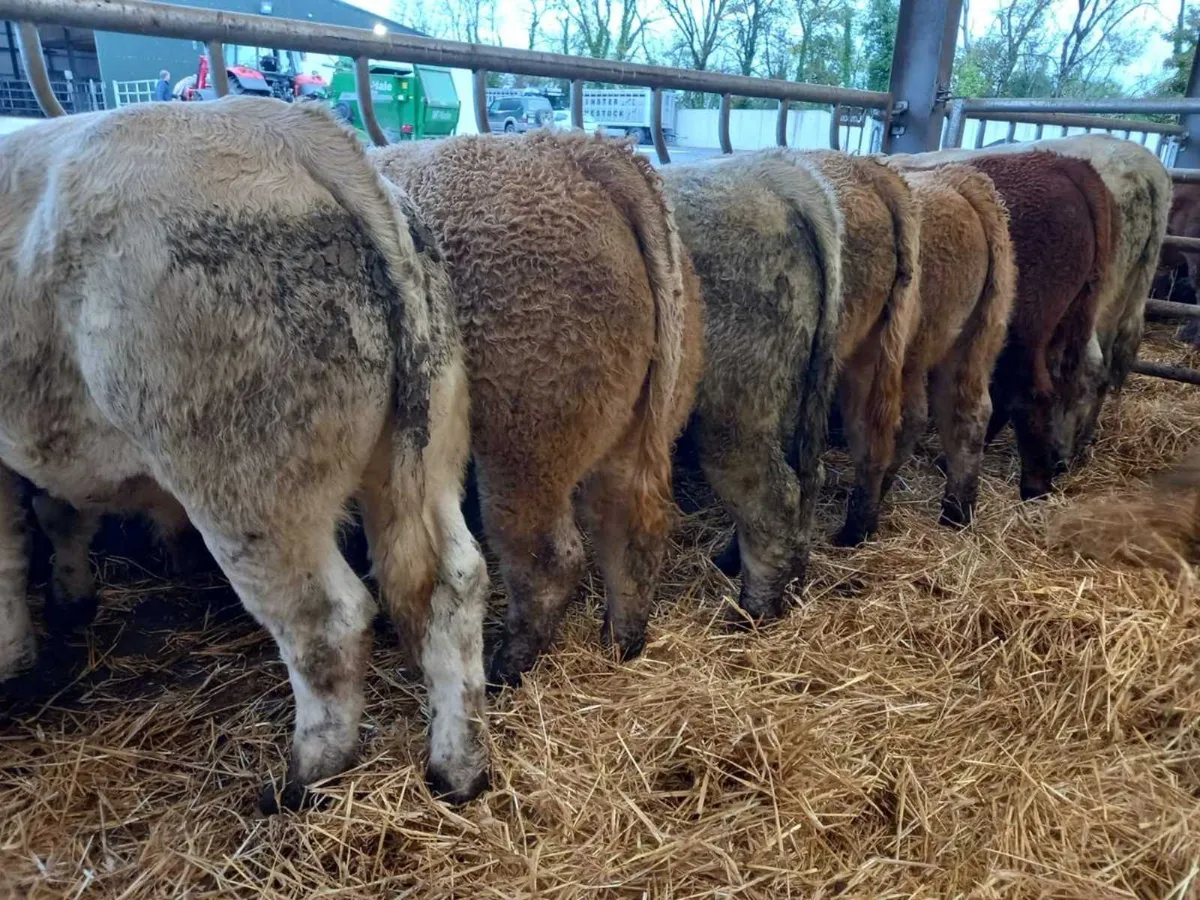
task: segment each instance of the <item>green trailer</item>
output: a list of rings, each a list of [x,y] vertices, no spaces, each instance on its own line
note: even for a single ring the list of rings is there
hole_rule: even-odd
[[[455,132],[460,114],[460,103],[450,70],[446,68],[420,65],[407,66],[393,63],[370,63],[369,68],[371,93],[376,117],[382,129],[390,141],[415,140],[450,136]],[[365,134],[357,100],[353,62],[345,57],[336,62],[327,94],[329,102],[337,115]]]

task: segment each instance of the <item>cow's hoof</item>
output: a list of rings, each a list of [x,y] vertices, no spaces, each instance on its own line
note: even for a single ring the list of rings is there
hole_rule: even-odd
[[[66,635],[86,627],[95,619],[99,604],[98,595],[93,593],[80,597],[67,599],[60,596],[60,592],[52,588],[46,599],[44,610],[44,618],[47,629],[52,635]]]
[[[513,665],[506,650],[506,646],[502,644],[492,658],[488,668],[486,691],[489,696],[495,696],[510,687],[515,688],[521,685],[522,677],[522,671]]]
[[[848,523],[833,537],[832,542],[835,546],[844,548],[857,547],[863,544],[868,539],[868,533],[865,528],[857,524]]]
[[[723,550],[713,558],[713,562],[724,575],[731,578],[738,576],[741,571],[741,560],[739,543],[736,534]]]
[[[946,527],[961,529],[969,526],[973,518],[973,510],[971,506],[950,498],[944,498],[942,502],[939,524]]]
[[[30,670],[36,661],[37,653],[37,648],[34,636],[30,633],[6,642],[0,646],[0,683],[8,681]]]
[[[309,791],[305,785],[288,780],[285,784],[282,791],[277,791],[275,783],[268,783],[263,789],[259,798],[259,806],[262,813],[268,816],[277,814],[284,810],[296,812],[311,808],[315,805],[314,795]]]
[[[1051,492],[1051,486],[1047,484],[1028,484],[1022,483],[1020,487],[1020,496],[1022,501],[1035,501],[1047,497]]]
[[[490,787],[490,777],[486,769],[477,773],[464,787],[456,787],[452,781],[439,769],[431,765],[426,768],[425,777],[429,790],[434,797],[451,805],[458,806],[464,805],[477,797]]]

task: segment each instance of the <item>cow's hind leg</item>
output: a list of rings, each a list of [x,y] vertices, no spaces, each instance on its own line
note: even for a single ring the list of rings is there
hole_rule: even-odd
[[[864,343],[865,349],[856,354],[843,371],[839,388],[839,402],[855,474],[855,482],[848,504],[845,524],[833,540],[838,546],[856,546],[875,534],[878,527],[883,480],[893,458],[900,417],[901,389],[900,373],[892,371],[891,363],[883,358],[883,349],[873,332]],[[895,381],[890,387],[876,381]]]
[[[738,604],[754,620],[766,620],[779,617],[784,612],[784,591],[790,581],[803,575],[809,549],[800,522],[801,490],[795,470],[788,460],[777,429],[769,427],[760,433],[703,433],[701,437],[702,463],[707,478],[735,521],[735,537],[723,555],[737,553],[738,563],[742,578]]]
[[[665,488],[655,497],[638,496],[646,488],[639,484],[636,449],[627,445],[605,457],[584,483],[583,496],[598,563],[604,575],[606,594],[606,608],[600,639],[605,647],[615,647],[623,661],[635,658],[642,652],[656,584],[664,556],[671,518],[663,499],[671,494]]]
[[[35,652],[35,643],[26,596],[27,570],[26,540],[23,510],[20,502],[16,475],[0,464],[0,681],[5,681],[33,663]]]
[[[944,526],[964,527],[972,521],[978,494],[979,478],[988,426],[993,419],[991,398],[988,388],[988,374],[977,360],[972,360],[969,347],[957,348],[951,357],[941,362],[932,373],[932,403],[935,421],[946,459],[946,483],[942,503],[940,521]]]
[[[97,613],[98,601],[89,555],[91,545],[100,524],[101,514],[93,509],[79,509],[47,493],[41,493],[33,498],[32,505],[39,524],[51,542],[54,550],[53,575],[44,610],[46,626],[53,633],[67,633],[90,623]]]
[[[370,624],[375,611],[373,599],[336,547],[334,516],[303,529],[274,528],[262,521],[255,528],[232,531],[195,516],[209,548],[249,612],[271,633],[286,664],[295,700],[295,722],[292,752],[285,783],[278,794],[272,784],[264,791],[261,802],[264,813],[301,807],[309,784],[342,772],[351,762],[356,750],[363,699],[362,679],[370,647]]]
[[[571,494],[574,485],[496,475],[484,461],[478,466],[484,523],[489,545],[499,556],[508,597],[504,636],[490,666],[489,681],[494,685],[515,685],[552,641],[564,609],[582,575],[585,559],[581,535],[575,523]]]
[[[487,788],[486,702],[482,634],[488,587],[487,567],[460,508],[464,464],[469,448],[465,389],[456,394],[453,379],[466,380],[457,368],[434,386],[430,441],[423,454],[425,474],[424,491],[415,490],[415,480],[385,443],[370,466],[361,498],[376,576],[411,661],[422,670],[428,694],[429,748],[426,777],[431,790],[451,802],[466,802]]]
[[[917,444],[927,427],[929,415],[929,400],[924,373],[905,371],[904,396],[899,430],[892,461],[887,470],[881,487],[880,502],[887,496],[899,470],[912,457]]]

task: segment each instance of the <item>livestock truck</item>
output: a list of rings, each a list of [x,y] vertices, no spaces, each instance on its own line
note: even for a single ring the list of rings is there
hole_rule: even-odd
[[[637,138],[640,143],[647,144],[652,141],[651,122],[652,89],[648,88],[583,88],[583,114],[593,119],[610,135],[623,134]],[[531,93],[547,96],[556,110],[569,107],[569,101],[557,87],[542,88],[488,88],[487,95],[489,103],[497,99],[527,95]],[[674,141],[677,115],[677,92],[663,91],[663,132],[668,141]]]

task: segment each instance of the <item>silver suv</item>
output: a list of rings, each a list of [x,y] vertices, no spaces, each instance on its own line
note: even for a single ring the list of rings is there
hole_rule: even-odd
[[[493,101],[488,108],[488,119],[491,132],[523,132],[554,122],[554,111],[548,98],[536,95],[528,96],[501,98]]]

